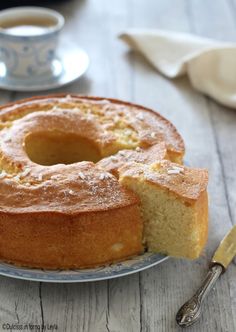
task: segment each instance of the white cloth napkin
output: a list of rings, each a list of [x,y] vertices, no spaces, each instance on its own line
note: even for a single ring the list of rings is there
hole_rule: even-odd
[[[131,29],[120,35],[120,38],[126,42],[133,49],[143,54],[148,61],[159,71],[168,78],[173,78],[187,74],[193,87],[199,91],[213,98],[220,103],[229,107],[236,108],[236,44],[217,41],[199,37],[189,34],[158,30]]]

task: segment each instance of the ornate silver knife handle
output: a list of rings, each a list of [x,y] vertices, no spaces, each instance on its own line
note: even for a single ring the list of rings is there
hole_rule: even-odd
[[[223,266],[219,264],[215,264],[213,265],[212,265],[202,285],[197,291],[192,298],[183,305],[179,310],[176,316],[176,320],[178,325],[182,327],[187,327],[191,325],[197,321],[200,317],[201,313],[203,300],[212,288],[218,279],[220,275],[224,272]]]

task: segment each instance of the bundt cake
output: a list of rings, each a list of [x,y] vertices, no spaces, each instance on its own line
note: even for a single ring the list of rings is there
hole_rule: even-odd
[[[68,269],[95,266],[121,260],[136,254],[142,253],[146,248],[176,256],[195,258],[200,254],[206,240],[207,230],[207,199],[206,190],[207,178],[206,171],[183,168],[186,172],[169,177],[169,168],[175,168],[182,163],[184,152],[184,142],[174,126],[159,114],[141,106],[116,100],[72,95],[54,95],[28,99],[5,105],[0,108],[0,260],[25,266],[55,269]],[[175,243],[168,245],[168,237],[162,238],[167,230],[172,242],[176,231]],[[154,181],[144,180],[143,173],[147,171]],[[148,204],[149,196],[153,201]],[[164,204],[163,210],[159,204]],[[156,206],[156,211],[151,205]],[[163,214],[159,219],[158,214]]]

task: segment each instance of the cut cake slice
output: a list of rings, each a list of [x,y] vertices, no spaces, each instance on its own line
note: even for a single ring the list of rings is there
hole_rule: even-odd
[[[192,259],[199,257],[207,240],[208,228],[208,198],[206,189],[208,181],[208,172],[204,169],[191,168],[176,164],[166,160],[163,160],[150,165],[132,162],[119,169],[120,176],[119,180],[122,185],[129,188],[139,196],[141,203],[141,211],[144,223],[144,242],[149,251],[158,252],[177,257],[182,257]]]

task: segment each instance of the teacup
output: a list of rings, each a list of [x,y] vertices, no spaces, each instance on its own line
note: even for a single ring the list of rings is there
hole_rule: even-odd
[[[59,62],[57,60],[58,40],[59,34],[64,25],[64,20],[63,16],[54,10],[38,7],[19,7],[0,11],[0,61],[5,65],[6,71],[6,76],[11,79],[20,79],[33,80],[49,78],[55,75],[55,62]]]

